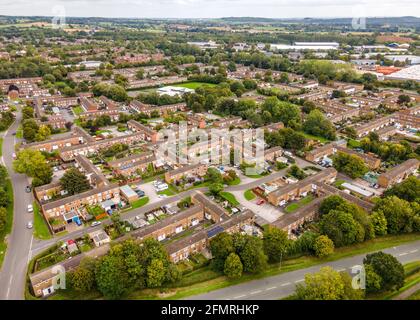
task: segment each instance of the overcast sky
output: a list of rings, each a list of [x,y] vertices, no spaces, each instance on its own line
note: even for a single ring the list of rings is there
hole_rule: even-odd
[[[54,16],[64,8],[67,16],[119,17],[174,18],[207,18],[237,16],[267,17],[274,18],[309,17],[334,17],[387,16],[420,16],[420,9],[419,0],[0,0],[0,15],[31,15]]]

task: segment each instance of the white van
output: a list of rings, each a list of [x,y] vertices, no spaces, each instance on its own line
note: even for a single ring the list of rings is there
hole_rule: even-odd
[[[155,190],[158,192],[168,189],[168,185],[165,183],[161,183],[163,184],[159,184],[155,186]]]

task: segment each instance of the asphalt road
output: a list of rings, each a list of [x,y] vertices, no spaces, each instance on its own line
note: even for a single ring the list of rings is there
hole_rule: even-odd
[[[32,203],[32,193],[25,193],[25,188],[29,183],[25,175],[15,173],[12,168],[12,164],[13,160],[12,155],[14,151],[15,137],[12,133],[16,132],[22,117],[21,113],[18,111],[15,121],[4,135],[3,146],[3,162],[7,167],[12,182],[14,193],[14,215],[12,232],[8,237],[7,241],[8,245],[6,254],[0,274],[0,300],[8,299],[11,300],[24,299],[24,289],[27,264],[30,257],[30,250],[33,239],[32,230],[26,228],[27,221],[33,221],[33,215],[27,212],[27,205]]]
[[[330,266],[338,271],[346,271],[350,273],[353,266],[357,265],[361,265],[366,254],[359,255],[307,268],[248,282],[232,286],[202,294],[185,298],[188,300],[275,300],[287,297],[295,292],[296,284],[304,282],[305,274],[317,272],[322,266]],[[392,248],[382,250],[382,251],[393,255],[402,263],[406,263],[420,260],[420,241],[416,241],[411,243]]]

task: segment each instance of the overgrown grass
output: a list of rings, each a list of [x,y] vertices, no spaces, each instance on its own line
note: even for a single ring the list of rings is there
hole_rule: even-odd
[[[40,211],[40,209],[37,203],[35,202],[33,203],[34,213],[33,211],[34,219],[34,237],[35,237],[42,240],[50,239],[53,237],[52,236],[49,230],[47,223],[44,218]]]
[[[256,198],[256,196],[254,192],[250,189],[244,192],[244,196],[246,200],[250,201]]]
[[[233,194],[228,192],[223,191],[218,194],[222,197],[222,198],[228,201],[231,205],[235,206],[239,205],[239,203],[236,198]]]

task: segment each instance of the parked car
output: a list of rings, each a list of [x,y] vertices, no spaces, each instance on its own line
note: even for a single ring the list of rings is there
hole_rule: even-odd
[[[160,183],[162,184],[157,184],[159,185],[155,186],[155,190],[158,191],[156,192],[163,191],[169,188],[169,186],[165,183]]]
[[[31,186],[26,186],[25,191],[25,192],[30,193],[32,189]]]
[[[141,197],[145,196],[145,192],[141,190],[137,190],[135,191],[139,197]]]
[[[30,213],[34,212],[33,211],[33,205],[29,204],[27,207],[27,211]]]
[[[12,155],[13,159],[16,159],[17,158],[16,153],[13,153]]]
[[[101,224],[101,221],[96,221],[92,223],[91,226],[91,227],[95,227]]]
[[[265,203],[264,199],[260,199],[257,201],[257,205],[261,205]]]
[[[27,223],[27,227],[28,229],[32,229],[33,225],[32,221],[30,221]]]

